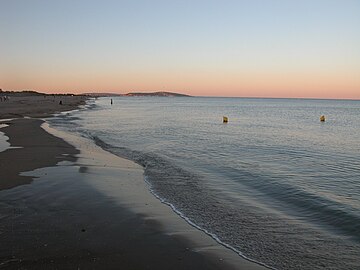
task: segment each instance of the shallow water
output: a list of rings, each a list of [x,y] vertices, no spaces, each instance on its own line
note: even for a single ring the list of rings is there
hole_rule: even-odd
[[[98,99],[89,109],[60,115],[51,120],[51,124],[92,138],[109,151],[133,160],[145,167],[145,173],[155,193],[172,205],[192,222],[245,256],[279,269],[355,269],[360,267],[360,101],[275,99],[204,98],[115,97],[112,107],[108,98]],[[229,124],[222,124],[222,115],[229,116]],[[319,117],[326,114],[326,123],[320,123]]]

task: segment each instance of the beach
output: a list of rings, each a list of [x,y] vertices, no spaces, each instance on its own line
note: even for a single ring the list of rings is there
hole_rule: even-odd
[[[114,155],[95,145],[93,141],[52,128],[43,119],[61,111],[70,111],[84,104],[86,97],[58,97],[40,97],[15,97],[0,104],[0,121],[7,126],[0,129],[8,138],[11,147],[0,153],[0,269],[264,269],[266,268],[244,259],[233,251],[221,245],[212,238],[189,224],[172,210],[169,206],[162,203],[151,193],[144,179],[144,168],[133,162]]]
[[[360,127],[358,123],[358,101],[326,100],[262,99],[187,97],[167,98],[157,97],[113,97],[113,105],[107,96],[88,102],[88,109],[58,116],[47,121],[56,129],[78,134],[90,139],[107,151],[135,162],[144,168],[144,177],[152,193],[185,219],[223,244],[247,257],[278,269],[357,269],[359,265],[359,193],[356,188],[358,181],[359,139],[356,135]],[[94,186],[107,194],[121,188],[115,188],[109,191],[98,183]],[[318,121],[321,113],[328,115],[325,123]],[[229,117],[229,123],[222,123],[222,114]]]
[[[80,95],[21,95],[8,95],[8,100],[0,102],[0,119],[11,118],[15,118],[32,117],[37,118],[48,117],[57,112],[64,111],[70,111],[75,109],[79,106],[85,104],[86,96]],[[6,94],[2,94],[2,96],[6,96]]]

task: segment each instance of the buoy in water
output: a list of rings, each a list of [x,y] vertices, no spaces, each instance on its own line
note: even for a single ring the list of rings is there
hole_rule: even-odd
[[[228,123],[228,117],[224,116],[223,117],[223,123]]]
[[[320,116],[320,121],[323,122],[325,122],[325,116],[323,115]]]

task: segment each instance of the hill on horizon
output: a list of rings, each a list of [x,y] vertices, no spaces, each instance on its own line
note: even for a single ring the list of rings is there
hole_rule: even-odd
[[[190,95],[183,94],[171,92],[160,91],[158,92],[152,92],[148,93],[144,92],[131,92],[124,95],[126,96],[154,96],[171,97],[190,97]]]

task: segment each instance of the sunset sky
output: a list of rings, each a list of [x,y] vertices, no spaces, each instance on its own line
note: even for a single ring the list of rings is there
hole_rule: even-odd
[[[216,96],[263,97],[353,98],[360,99],[360,0],[305,0],[299,1],[273,0],[217,0],[131,0],[117,1],[63,0],[59,1],[43,0],[0,0],[0,88],[7,90],[19,90],[28,89],[51,93],[60,92],[82,93],[89,92],[173,91],[193,95]]]

